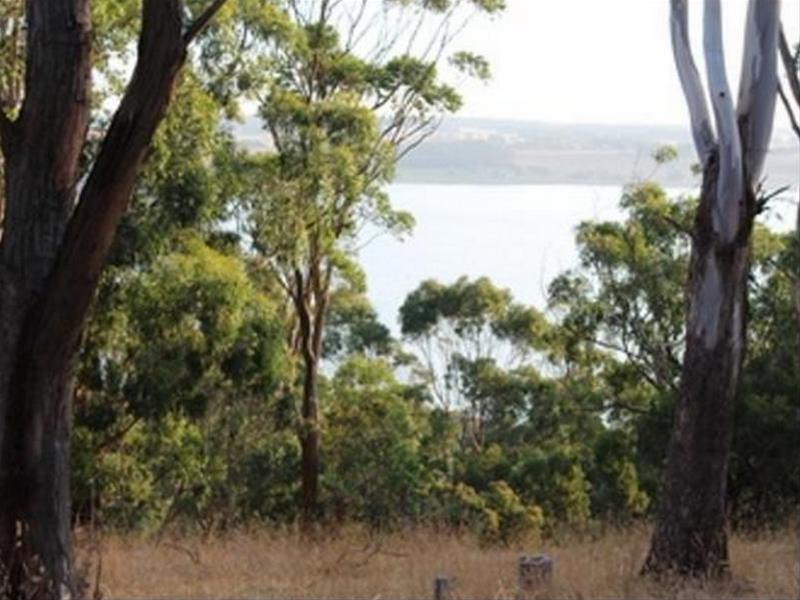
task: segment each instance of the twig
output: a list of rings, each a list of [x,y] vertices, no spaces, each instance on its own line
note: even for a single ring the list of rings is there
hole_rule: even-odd
[[[785,109],[790,121],[791,126],[795,133],[800,137],[800,125],[797,120],[794,114],[793,109],[784,91],[783,87],[779,82],[778,87],[778,93],[781,100],[784,105]]]
[[[214,0],[210,6],[189,26],[184,36],[184,42],[188,45],[206,28],[212,19],[226,3],[228,0]]]
[[[186,555],[190,558],[194,564],[202,564],[200,557],[199,552],[195,551],[183,546],[171,542],[167,542],[162,545],[165,547],[182,553]]]

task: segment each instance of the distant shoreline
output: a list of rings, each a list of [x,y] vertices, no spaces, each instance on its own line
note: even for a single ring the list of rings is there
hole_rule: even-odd
[[[401,160],[396,171],[396,183],[488,185],[623,185],[636,181],[652,179],[667,187],[688,188],[700,187],[699,178],[692,173],[692,166],[697,160],[688,126],[668,126],[560,124],[521,121],[451,118],[445,120],[432,136]],[[766,167],[768,188],[775,189],[787,185],[796,188],[799,183],[800,148],[792,131],[775,130]],[[230,123],[232,133],[242,147],[257,151],[269,150],[271,140],[257,119],[251,117],[240,123]],[[652,158],[653,151],[664,145],[675,147],[678,159],[658,166]]]
[[[392,181],[389,185],[409,185],[440,186],[444,187],[453,186],[502,187],[537,187],[541,186],[566,187],[572,186],[591,187],[621,188],[641,180],[631,179],[622,183],[618,181],[603,181],[555,180],[551,181],[533,180],[522,180],[514,181],[472,178],[458,179],[454,177],[448,177],[424,179],[411,176],[405,176],[401,174]],[[657,176],[651,180],[669,190],[693,191],[701,189],[699,180],[692,184],[685,184],[661,181]],[[783,199],[788,195],[796,195],[800,189],[798,184],[788,185],[788,189],[778,197]],[[785,186],[775,186],[776,189]]]
[[[401,171],[391,183],[395,184],[443,185],[496,186],[589,186],[622,187],[638,181],[645,181],[645,177],[639,179],[632,177],[623,182],[609,178],[605,180],[596,179],[592,180],[578,179],[547,179],[521,178],[515,179],[507,178],[503,179],[470,175],[459,176],[455,175],[438,175],[434,174],[426,176],[414,173],[405,173]],[[684,188],[699,189],[700,185],[699,180],[692,184],[688,182],[662,182],[657,176],[651,179],[667,188]]]

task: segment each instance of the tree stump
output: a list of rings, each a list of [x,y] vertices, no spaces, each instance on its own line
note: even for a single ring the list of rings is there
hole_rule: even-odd
[[[452,600],[453,598],[452,592],[454,585],[454,579],[446,576],[437,576],[434,581],[434,600]]]
[[[541,590],[545,586],[552,582],[554,566],[554,560],[549,555],[543,554],[530,556],[524,555],[520,557],[518,565],[518,586],[520,594],[523,597]]]

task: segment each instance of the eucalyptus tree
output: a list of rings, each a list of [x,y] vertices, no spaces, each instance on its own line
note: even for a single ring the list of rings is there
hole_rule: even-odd
[[[694,203],[690,201],[672,202],[662,188],[649,181],[626,187],[619,206],[627,213],[625,222],[583,222],[577,227],[576,241],[579,251],[579,267],[558,276],[549,286],[549,305],[557,315],[565,355],[576,354],[585,343],[622,360],[612,364],[625,364],[633,377],[656,392],[667,393],[676,390],[680,374],[683,337],[683,303],[681,298],[689,247],[687,232],[691,227]],[[624,409],[626,402],[612,403],[608,407]],[[591,356],[592,363],[603,364],[599,356]]]
[[[192,44],[223,6],[226,0],[186,3],[181,0],[142,0],[136,62],[130,79],[105,133],[91,133],[100,140],[89,167],[83,163],[93,114],[92,75],[100,56],[92,52],[92,25],[105,9],[113,12],[129,3],[99,4],[95,13],[89,0],[29,0],[25,3],[4,0],[1,14],[3,49],[11,47],[14,70],[10,84],[3,82],[3,105],[0,114],[0,144],[4,162],[3,221],[0,243],[0,564],[3,568],[2,593],[11,598],[64,598],[76,596],[70,526],[69,457],[72,370],[88,311],[110,248],[153,135],[169,103],[172,91]]]
[[[686,343],[660,507],[644,571],[653,573],[674,572],[691,576],[721,576],[730,570],[725,517],[726,482],[733,429],[734,404],[745,345],[748,278],[753,224],[760,207],[758,188],[771,136],[778,88],[777,59],[780,2],[750,0],[746,19],[744,56],[738,103],[735,107],[726,72],[722,36],[720,0],[706,0],[704,16],[704,48],[709,99],[713,110],[713,123],[688,38],[688,0],[671,0],[671,29],[674,58],[690,114],[692,131],[703,174],[701,195],[692,230],[692,245],[687,290]]]
[[[494,392],[484,394],[486,374],[522,372],[529,364],[537,350],[543,350],[549,333],[548,324],[538,310],[515,302],[509,290],[497,287],[486,277],[470,280],[464,276],[449,285],[432,280],[424,281],[407,296],[400,309],[401,329],[404,339],[412,345],[421,361],[420,378],[427,388],[434,404],[446,413],[457,414],[462,418],[462,438],[466,445],[480,451],[483,447],[492,413],[496,410]]]
[[[271,151],[251,158],[244,175],[252,182],[243,200],[254,250],[284,290],[291,315],[290,347],[299,364],[299,403],[298,435],[302,451],[300,504],[305,522],[310,522],[319,510],[320,440],[318,376],[332,289],[338,282],[357,281],[361,276],[353,258],[362,229],[400,234],[409,231],[413,221],[408,214],[394,210],[383,187],[391,180],[397,160],[427,138],[443,115],[457,110],[462,102],[453,86],[444,83],[438,71],[457,32],[474,13],[496,13],[504,7],[501,0],[445,0],[434,2],[367,0],[345,1],[305,0],[288,3],[284,12],[276,12],[274,29],[281,32],[261,46],[262,74],[247,82],[248,90],[258,101],[258,114],[267,133]],[[471,53],[455,52],[450,61],[459,70],[486,78],[486,62]]]

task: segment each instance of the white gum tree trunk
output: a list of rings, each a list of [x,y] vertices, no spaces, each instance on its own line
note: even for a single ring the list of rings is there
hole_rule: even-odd
[[[693,137],[703,169],[703,184],[692,236],[692,252],[687,297],[686,345],[681,383],[676,400],[673,430],[668,450],[664,486],[656,524],[644,570],[648,573],[719,577],[729,572],[725,511],[726,483],[733,426],[733,411],[745,341],[747,290],[752,227],[756,211],[756,187],[761,175],[772,130],[777,92],[777,50],[780,0],[749,0],[741,81],[737,105],[733,100],[725,68],[720,0],[704,0],[703,46],[706,68],[705,90],[688,41],[688,0],[671,0],[671,35],[676,66],[689,111]]]

